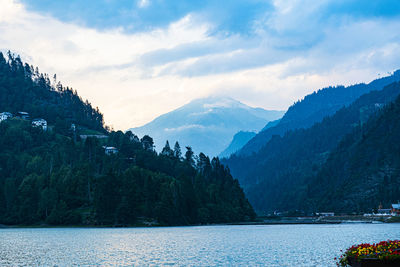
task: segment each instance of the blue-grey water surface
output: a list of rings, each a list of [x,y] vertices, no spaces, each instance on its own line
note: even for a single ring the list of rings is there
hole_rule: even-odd
[[[49,228],[0,229],[0,266],[163,266],[167,265],[184,266],[335,266],[334,257],[340,256],[340,249],[344,249],[356,243],[365,242],[377,242],[383,240],[400,238],[400,224],[340,224],[338,225],[270,225],[248,226],[209,226],[187,227],[139,228]]]

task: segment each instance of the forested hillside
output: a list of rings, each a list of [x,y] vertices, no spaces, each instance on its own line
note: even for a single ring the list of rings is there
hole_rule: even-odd
[[[235,175],[248,193],[249,199],[256,209],[260,211],[287,210],[299,209],[308,211],[325,210],[324,206],[316,206],[312,203],[321,203],[318,197],[319,187],[314,185],[314,177],[324,165],[326,160],[344,136],[359,128],[368,121],[369,117],[377,112],[386,104],[396,99],[400,92],[400,83],[394,83],[379,91],[373,91],[360,97],[352,104],[337,111],[333,116],[327,117],[321,122],[307,129],[299,129],[287,132],[284,136],[275,135],[258,153],[245,157],[234,155],[229,160],[229,166],[235,170]],[[329,208],[339,210],[344,200],[339,198],[329,203]],[[312,187],[315,191],[314,202],[308,202],[308,194]],[[320,191],[326,194],[331,193],[331,188],[325,183],[325,191]],[[353,198],[353,204],[359,205],[363,198]],[[366,188],[353,187],[358,192],[364,192]],[[322,181],[326,172],[317,177]],[[348,171],[343,170],[339,177]],[[347,150],[342,146],[343,151]]]
[[[302,128],[308,128],[320,121],[327,116],[333,115],[336,111],[345,106],[350,104],[362,95],[374,90],[380,90],[387,85],[400,80],[400,70],[396,70],[392,75],[372,81],[368,84],[358,84],[346,87],[342,86],[330,87],[319,90],[309,95],[305,96],[302,100],[297,102],[291,106],[276,126],[267,128],[260,132],[247,143],[241,150],[236,153],[239,155],[246,156],[258,151],[275,135],[284,135],[287,131]]]
[[[64,86],[53,77],[53,85],[48,75],[40,73],[38,68],[23,63],[19,57],[8,52],[7,60],[0,51],[0,112],[10,112],[14,114],[20,111],[28,112],[32,118],[43,118],[47,120],[49,124],[57,125],[60,130],[65,130],[73,123],[98,131],[105,132],[104,125],[103,116],[97,108],[93,108],[88,101],[83,101],[74,90]]]
[[[376,206],[380,203],[385,207],[390,207],[391,203],[397,203],[400,199],[400,96],[395,102],[390,104],[381,112],[372,117],[363,127],[358,127],[343,139],[339,145],[330,155],[326,163],[308,185],[306,197],[310,203],[318,208],[333,209],[340,211],[347,211],[351,210],[364,211]]]
[[[252,220],[255,214],[238,183],[230,174],[228,169],[221,165],[218,159],[210,159],[202,153],[196,157],[189,146],[183,152],[177,142],[172,150],[168,145],[160,155],[154,151],[153,139],[147,135],[140,139],[130,132],[108,132],[104,129],[102,115],[87,102],[83,102],[73,90],[59,86],[53,87],[46,75],[40,74],[31,67],[23,64],[19,58],[9,55],[7,61],[1,54],[0,91],[0,111],[14,112],[24,110],[32,116],[46,119],[49,124],[47,131],[39,127],[33,127],[30,120],[14,117],[0,122],[0,224],[44,224],[128,225],[143,224],[182,225],[204,223],[215,223]],[[89,131],[101,132],[106,138],[87,137],[81,139],[71,123],[84,127]]]

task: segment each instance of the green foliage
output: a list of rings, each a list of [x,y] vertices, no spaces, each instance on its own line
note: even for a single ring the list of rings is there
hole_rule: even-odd
[[[320,122],[326,117],[333,115],[344,106],[349,105],[361,96],[375,90],[381,90],[387,85],[400,81],[400,70],[396,70],[392,75],[375,80],[367,84],[357,84],[345,87],[343,86],[328,87],[317,91],[304,97],[302,100],[298,101],[291,106],[276,126],[268,125],[252,139],[240,150],[237,153],[241,155],[250,155],[254,152],[258,151],[269,142],[274,135],[284,136],[287,131],[304,128],[312,127],[315,123]],[[230,164],[232,171],[236,176],[235,164]],[[239,172],[241,167],[239,167]]]
[[[49,77],[45,74],[39,73],[38,69],[23,63],[19,57],[8,53],[7,61],[0,51],[0,112],[8,111],[14,114],[20,111],[24,111],[29,113],[31,118],[43,118],[50,124],[55,125],[54,129],[60,133],[64,133],[68,131],[72,122],[100,132],[105,132],[103,125],[104,125],[103,116],[96,107],[94,109],[88,101],[83,101],[74,90],[67,87],[63,87],[61,83],[51,84]]]
[[[156,219],[160,224],[173,225],[226,222],[250,220],[254,217],[254,213],[237,181],[233,179],[228,170],[215,159],[210,162],[204,154],[200,154],[196,169],[189,162],[173,155],[157,155],[154,151],[144,149],[139,141],[131,133],[111,132],[107,142],[119,149],[119,153],[112,155],[106,155],[100,141],[94,138],[88,138],[84,141],[74,142],[68,137],[52,132],[44,132],[30,126],[28,122],[20,120],[9,120],[0,123],[0,166],[1,170],[0,183],[0,208],[4,211],[0,216],[0,223],[11,224],[32,224],[42,222],[56,225],[65,224],[82,224],[84,215],[78,212],[83,208],[88,207],[94,219],[88,223],[106,225],[127,225],[136,223],[139,218]],[[10,144],[21,143],[16,146]]]
[[[215,159],[211,161],[203,154],[199,157],[202,161],[196,164],[192,150],[188,149],[184,160],[178,143],[171,149],[167,143],[164,153],[158,155],[154,150],[153,138],[145,135],[141,140],[131,132],[107,132],[103,127],[103,116],[87,102],[83,102],[75,92],[58,84],[55,88],[51,86],[47,76],[41,74],[28,65],[23,65],[19,58],[10,55],[7,61],[0,53],[0,110],[14,112],[22,110],[30,113],[32,117],[44,117],[54,129],[46,132],[39,128],[32,127],[30,121],[15,118],[0,122],[0,224],[34,224],[45,223],[55,225],[88,224],[107,225],[131,225],[145,221],[156,221],[160,224],[169,225],[182,225],[204,223],[215,223],[251,220],[255,215],[237,181],[233,179],[228,170]],[[72,121],[85,129],[86,133],[103,133],[109,137],[105,139],[90,137],[84,139],[77,138],[70,128]],[[104,146],[112,146],[118,148],[118,153],[106,156]],[[203,167],[205,159],[207,168]]]
[[[356,211],[369,211],[373,208],[381,204],[385,207],[390,207],[392,203],[396,203],[400,198],[400,145],[398,141],[400,136],[400,97],[395,101],[388,105],[380,112],[372,117],[365,125],[357,128],[349,134],[345,136],[336,148],[332,152],[327,161],[313,179],[308,187],[308,197],[315,202],[318,198],[318,205],[330,208],[334,207],[338,211],[348,211],[352,209]],[[340,198],[340,202],[333,201]]]
[[[300,129],[287,132],[284,136],[274,136],[259,152],[249,156],[233,156],[227,161],[235,170],[234,175],[239,178],[246,191],[251,202],[257,210],[269,212],[276,210],[301,210],[310,212],[331,210],[341,212],[354,212],[369,211],[381,202],[386,206],[400,198],[398,175],[399,148],[396,140],[400,135],[397,110],[389,107],[397,104],[390,104],[385,110],[383,114],[376,117],[380,113],[383,106],[395,100],[400,92],[400,83],[394,83],[379,91],[373,91],[362,96],[350,105],[342,108],[333,115],[307,129]]]
[[[175,146],[174,144],[174,149],[173,154],[176,158],[181,159],[182,155],[181,149],[179,144],[176,140]]]

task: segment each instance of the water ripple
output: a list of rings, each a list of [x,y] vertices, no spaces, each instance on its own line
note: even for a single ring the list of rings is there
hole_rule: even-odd
[[[0,266],[7,266],[280,266],[336,266],[333,258],[340,255],[340,249],[344,249],[356,243],[365,242],[374,242],[390,239],[398,239],[400,234],[400,224],[343,224],[339,225],[276,225],[254,226],[212,226],[190,227],[140,228],[65,228],[43,229],[0,229]]]

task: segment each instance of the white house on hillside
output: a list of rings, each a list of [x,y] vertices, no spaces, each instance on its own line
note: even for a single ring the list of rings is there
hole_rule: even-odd
[[[106,155],[110,155],[118,153],[118,149],[114,147],[104,147],[105,149],[105,153]]]
[[[43,119],[39,118],[40,119],[34,119],[32,122],[32,126],[37,127],[41,127],[45,132],[47,129],[47,121]]]
[[[18,113],[17,111],[17,117],[19,117],[25,120],[28,120],[29,118],[29,113],[23,111],[19,111]]]
[[[12,117],[12,114],[8,112],[2,112],[4,113],[0,113],[0,122],[8,119]]]
[[[320,212],[315,214],[318,216],[322,216],[326,217],[335,216],[334,212]]]

